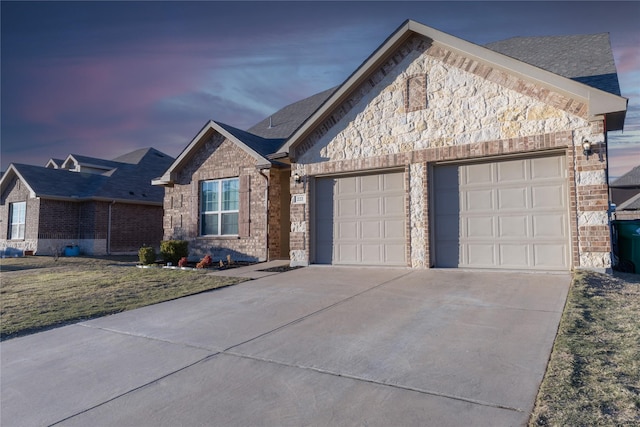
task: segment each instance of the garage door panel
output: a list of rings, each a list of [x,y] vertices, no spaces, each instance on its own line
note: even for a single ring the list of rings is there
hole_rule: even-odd
[[[365,175],[365,176],[353,178],[355,179],[359,179],[360,185],[360,189],[361,193],[365,193],[369,192],[378,193],[381,191],[381,179],[379,175]]]
[[[341,218],[348,217],[356,217],[358,214],[358,208],[356,200],[346,199],[340,199],[336,201],[336,213],[335,211],[336,216]]]
[[[382,190],[385,191],[393,191],[391,190],[400,191],[404,191],[404,175],[397,173],[395,174],[386,174],[381,176],[382,178],[383,186]]]
[[[522,181],[526,179],[526,166],[524,160],[520,160],[518,161],[514,161],[499,163],[495,165],[497,172],[497,180],[502,183],[506,183],[510,181]]]
[[[477,164],[468,166],[465,172],[464,177],[465,177],[464,182],[467,184],[472,184],[489,183],[493,181],[493,168],[491,164]]]
[[[537,267],[552,269],[556,269],[563,268],[568,262],[566,250],[562,245],[554,244],[533,244],[534,258],[534,262]]]
[[[360,199],[359,208],[359,215],[362,217],[370,217],[374,216],[379,217],[382,213],[382,205],[380,197],[365,197]]]
[[[529,246],[518,243],[516,244],[499,244],[499,255],[500,259],[499,265],[502,266],[512,268],[526,268],[529,264]]]
[[[434,247],[436,266],[455,267],[522,269],[566,270],[570,268],[570,236],[568,206],[568,187],[565,156],[552,156],[538,158],[520,159],[476,164],[437,166],[434,171]],[[458,176],[457,186],[449,182],[452,176]]]
[[[405,235],[405,222],[402,220],[385,220],[383,224],[384,224],[384,228],[383,237],[388,240],[395,239],[403,242]]]
[[[491,243],[471,243],[466,245],[467,253],[466,260],[465,264],[473,266],[491,266],[496,264],[494,254],[494,245]]]
[[[341,221],[336,224],[337,234],[337,238],[342,239],[354,239],[358,238],[358,223],[354,221]]]
[[[359,222],[360,228],[360,238],[364,240],[371,239],[375,240],[379,240],[382,236],[382,229],[383,225],[379,219],[375,221],[363,221]]]
[[[384,263],[392,265],[401,265],[405,264],[405,246],[402,242],[397,244],[386,244],[383,246],[384,256]]]
[[[342,196],[348,195],[357,194],[358,190],[357,187],[357,183],[354,176],[349,178],[335,179],[336,183],[337,191],[337,195]]]
[[[564,167],[563,159],[559,157],[544,157],[544,158],[531,159],[531,169],[532,179],[555,178],[564,178],[566,175],[566,170]]]
[[[329,204],[332,210],[332,215],[327,215],[326,208],[316,207],[317,216],[315,220],[316,262],[339,264],[381,264],[406,265],[405,254],[405,204],[404,173],[381,174],[318,179],[317,191],[331,192],[333,188],[326,182],[335,181],[335,194],[331,196]],[[315,200],[323,200],[327,198],[327,194],[318,194]],[[318,234],[326,234],[324,238]]]
[[[494,210],[493,195],[493,190],[489,189],[490,190],[471,190],[466,193],[466,202],[464,208],[469,212]]]
[[[532,190],[532,208],[536,209],[543,208],[561,208],[565,206],[565,196],[566,190],[564,185],[560,184],[550,185],[534,187]]]
[[[506,188],[497,190],[498,200],[498,209],[503,210],[519,210],[526,209],[528,204],[527,202],[528,196],[528,192],[526,188],[516,187],[518,188]]]
[[[565,216],[561,213],[557,214],[537,215],[533,217],[533,237],[552,237],[566,234]]]
[[[525,238],[529,236],[529,232],[528,221],[529,217],[525,215],[517,215],[515,216],[503,216],[498,218],[499,227],[498,228],[498,237],[505,238]]]
[[[385,196],[383,199],[383,210],[382,215],[389,216],[404,216],[404,193],[399,195]]]
[[[479,237],[483,238],[488,237],[493,237],[494,233],[494,217],[469,217],[466,221],[466,233],[470,238]]]

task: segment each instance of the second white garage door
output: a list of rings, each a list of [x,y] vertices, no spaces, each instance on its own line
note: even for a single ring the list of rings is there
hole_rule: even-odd
[[[393,173],[327,178],[320,178],[316,181],[315,192],[315,262],[327,264],[360,265],[406,265],[405,246],[405,202],[404,173]]]
[[[498,268],[505,269],[564,270],[570,269],[570,239],[568,213],[567,175],[564,156],[544,157],[475,164],[438,166],[434,168],[434,204],[435,218],[434,225],[436,266],[443,267]]]

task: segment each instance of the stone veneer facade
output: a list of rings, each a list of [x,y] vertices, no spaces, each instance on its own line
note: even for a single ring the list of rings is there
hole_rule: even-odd
[[[291,183],[291,194],[306,193],[310,203],[291,206],[291,265],[305,265],[312,261],[310,231],[313,180],[316,175],[390,169],[404,169],[406,176],[407,243],[406,248],[408,265],[417,268],[432,266],[429,230],[429,171],[434,164],[445,161],[496,160],[505,155],[513,156],[546,153],[567,156],[573,267],[605,269],[611,267],[605,149],[585,159],[580,146],[584,137],[597,144],[605,141],[603,120],[588,121],[587,105],[472,58],[468,58],[416,35],[394,52],[355,89],[310,136],[292,149],[294,160],[291,173],[303,176],[303,184]],[[416,85],[416,76],[423,76],[426,83],[424,109],[414,108],[420,101],[406,98],[422,92],[411,88]]]
[[[227,255],[231,255],[233,260],[261,260],[279,258],[281,254],[280,229],[281,181],[282,171],[275,168],[260,171],[257,167],[257,160],[237,145],[217,133],[202,144],[185,166],[177,171],[177,178],[172,186],[165,189],[163,226],[165,240],[178,239],[189,241],[190,259],[197,260],[208,254],[215,260],[225,260]],[[199,230],[200,222],[200,185],[201,181],[239,177],[248,184],[249,195],[247,209],[238,215],[245,215],[248,222],[247,233],[241,233],[237,236],[200,236]],[[269,213],[267,213],[267,178],[270,182],[268,194],[269,202]]]

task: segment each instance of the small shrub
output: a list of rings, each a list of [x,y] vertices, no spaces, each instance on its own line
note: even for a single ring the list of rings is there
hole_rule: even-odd
[[[156,253],[154,248],[152,247],[144,246],[140,248],[138,252],[139,260],[141,264],[146,265],[154,264],[156,260]]]
[[[188,265],[188,261],[187,257],[183,257],[179,260],[178,265],[180,267],[186,267]]]
[[[184,257],[188,257],[188,241],[180,240],[169,240],[161,242],[160,250],[163,260],[168,263],[172,263],[174,265],[178,264],[179,260]]]

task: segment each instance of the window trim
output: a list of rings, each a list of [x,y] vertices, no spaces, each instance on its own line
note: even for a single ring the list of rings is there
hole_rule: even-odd
[[[201,237],[239,237],[240,205],[240,188],[239,190],[240,182],[239,177],[232,177],[228,178],[201,181],[199,192],[199,219],[199,231],[198,235]],[[222,209],[223,199],[223,194],[222,187],[224,182],[229,182],[231,181],[236,181],[236,197],[237,209]],[[204,186],[209,183],[214,183],[217,187],[218,200],[217,201],[217,210],[206,211],[203,206],[204,202],[203,192]],[[236,213],[236,232],[231,234],[222,234],[223,225],[222,220],[224,214],[233,214]],[[205,215],[217,215],[217,234],[204,234],[203,228]]]
[[[20,201],[18,202],[13,202],[9,204],[9,221],[8,228],[9,240],[24,240],[26,231],[26,201]],[[14,216],[16,211],[15,208],[17,206],[22,206],[21,210],[22,218],[17,218],[23,220],[19,222],[14,222],[15,220]],[[17,226],[17,236],[14,236],[14,226]]]

